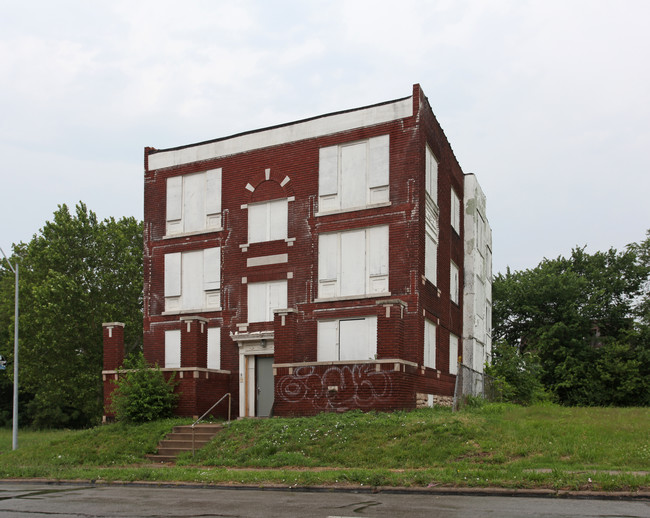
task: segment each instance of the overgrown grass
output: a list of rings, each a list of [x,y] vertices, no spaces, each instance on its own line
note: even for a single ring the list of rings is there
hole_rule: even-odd
[[[175,466],[162,466],[148,463],[143,455],[155,451],[158,440],[180,420],[169,420],[141,425],[114,424],[83,431],[19,432],[20,450],[11,452],[11,430],[0,430],[0,477],[45,477],[57,479],[183,481],[209,483],[305,485],[424,486],[486,486],[532,488],[623,490],[650,488],[650,443],[650,409],[566,408],[551,405],[526,407],[498,404],[490,404],[456,413],[440,408],[409,412],[321,414],[316,417],[236,421],[232,423],[193,458],[188,455],[180,458]]]

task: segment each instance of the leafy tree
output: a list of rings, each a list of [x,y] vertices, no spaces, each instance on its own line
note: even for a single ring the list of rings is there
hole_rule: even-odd
[[[114,381],[117,386],[112,395],[112,408],[118,421],[137,422],[145,422],[171,416],[178,397],[174,393],[175,381],[173,377],[166,381],[162,372],[158,366],[152,367],[147,364],[144,356],[141,352],[126,360],[124,369],[120,369],[118,379]]]
[[[29,243],[14,245],[12,261],[20,263],[20,390],[27,403],[21,407],[21,414],[33,424],[42,427],[82,427],[97,422],[102,414],[102,391],[101,370],[103,361],[102,322],[119,320],[125,322],[125,343],[129,351],[141,348],[142,334],[142,224],[132,218],[97,220],[96,215],[80,202],[73,216],[65,204],[58,207],[52,222],[48,221]],[[13,301],[13,283],[6,268],[0,271],[0,353],[13,360],[13,310],[7,311],[7,299]]]
[[[517,348],[502,341],[493,344],[492,353],[492,363],[486,367],[486,373],[494,378],[498,397],[502,400],[526,405],[546,400],[548,396],[545,392],[540,379],[540,366],[538,357],[530,352],[523,353]]]
[[[575,248],[569,258],[544,259],[535,269],[499,274],[495,277],[493,289],[494,338],[515,349],[521,355],[531,351],[539,357],[542,383],[561,403],[572,405],[619,405],[648,404],[648,392],[647,359],[650,343],[642,337],[639,308],[648,300],[647,289],[650,270],[650,261],[642,254],[650,249],[647,239],[644,245],[631,245],[621,253],[614,249],[589,255],[583,248]]]

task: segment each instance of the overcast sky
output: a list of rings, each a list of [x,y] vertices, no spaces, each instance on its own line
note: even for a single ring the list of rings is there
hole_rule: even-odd
[[[454,0],[178,1],[0,0],[0,244],[7,252],[13,242],[28,241],[63,202],[72,208],[81,200],[101,217],[143,216],[143,147],[165,148],[202,141],[321,114],[409,96],[414,83],[420,83],[465,173],[475,173],[488,199],[488,215],[493,232],[494,272],[534,267],[540,260],[569,254],[572,247],[586,245],[591,252],[642,240],[650,224],[650,0],[510,0],[464,1]]]

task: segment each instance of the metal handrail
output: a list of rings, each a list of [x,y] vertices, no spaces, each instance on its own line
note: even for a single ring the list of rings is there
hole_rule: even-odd
[[[215,403],[200,417],[191,425],[192,433],[192,455],[195,456],[195,425],[199,423],[220,403],[228,396],[228,424],[231,420],[231,393],[226,393]]]

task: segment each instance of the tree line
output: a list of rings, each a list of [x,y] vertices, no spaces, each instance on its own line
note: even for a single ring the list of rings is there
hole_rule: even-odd
[[[495,376],[503,398],[524,403],[547,398],[566,405],[650,405],[650,230],[644,241],[627,246],[623,251],[611,250],[589,254],[582,248],[574,248],[568,258],[543,259],[536,268],[496,274],[493,286],[493,356],[488,372]],[[143,256],[142,223],[133,218],[99,220],[81,201],[72,212],[63,204],[28,243],[15,244],[9,260],[20,265],[20,360],[19,399],[21,426],[52,427],[83,427],[99,423],[102,414],[103,396],[101,373],[103,361],[102,322],[125,321],[126,354],[142,352]],[[11,422],[13,381],[14,275],[4,260],[0,265],[0,353],[8,359],[8,370],[0,372],[0,426]]]
[[[127,352],[140,350],[142,342],[143,245],[142,223],[131,217],[117,220],[110,218],[101,221],[83,203],[79,203],[72,214],[66,205],[60,205],[54,215],[28,243],[15,244],[9,261],[19,264],[19,409],[20,425],[32,425],[38,427],[81,427],[98,423],[102,417],[103,393],[101,373],[103,362],[102,322],[125,321],[125,344]],[[0,373],[0,426],[11,422],[13,397],[14,275],[4,260],[0,266],[0,352],[8,361],[7,370]]]
[[[542,260],[536,268],[496,274],[493,284],[493,362],[488,371],[496,377],[506,399],[527,403],[540,399],[549,399],[565,405],[596,406],[650,406],[650,230],[644,241],[630,244],[622,252],[612,248],[606,251],[588,254],[583,247],[574,248],[569,256]]]

